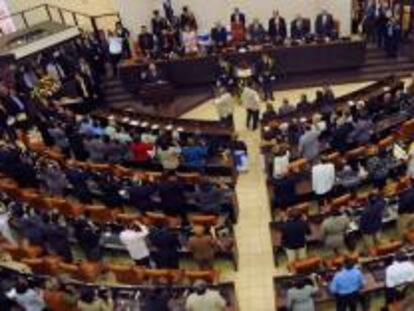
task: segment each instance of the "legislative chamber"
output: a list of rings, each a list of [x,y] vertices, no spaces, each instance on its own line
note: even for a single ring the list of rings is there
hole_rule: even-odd
[[[153,0],[26,1],[0,0],[0,310],[100,311],[125,310],[160,311],[306,311],[411,310],[414,299],[414,63],[413,52],[414,2],[406,0],[260,0],[209,1]]]

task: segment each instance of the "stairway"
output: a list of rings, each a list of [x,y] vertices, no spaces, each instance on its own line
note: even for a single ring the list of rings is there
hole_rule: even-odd
[[[404,53],[400,51],[400,55],[396,58],[388,58],[383,50],[369,45],[367,48],[366,60],[364,65],[359,71],[361,79],[368,80],[377,80],[391,74],[402,77],[402,76],[406,76],[414,72],[414,61],[407,56],[403,55]]]
[[[288,77],[286,80],[280,82],[275,88],[278,90],[293,88],[319,86],[327,83],[332,84],[337,84],[367,81],[376,81],[393,74],[399,77],[406,77],[414,72],[414,59],[409,57],[409,53],[412,53],[408,46],[404,47],[397,58],[388,58],[384,50],[380,49],[373,45],[367,45],[366,58],[365,62],[362,67],[356,69],[318,73],[307,75],[306,76],[300,75]]]

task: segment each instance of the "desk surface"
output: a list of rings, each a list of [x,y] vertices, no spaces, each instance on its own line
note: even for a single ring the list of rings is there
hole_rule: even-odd
[[[219,57],[223,57],[233,63],[238,63],[244,61],[251,63],[258,61],[262,54],[266,53],[275,59],[279,67],[280,71],[286,74],[313,73],[317,71],[337,70],[355,68],[363,64],[365,57],[366,45],[364,40],[358,38],[354,38],[348,41],[335,41],[324,43],[312,43],[299,45],[281,46],[265,46],[245,52],[228,52],[218,55],[214,55],[187,57],[165,61],[155,61],[173,84],[181,86],[186,86],[211,83],[215,81],[217,68],[217,61]],[[127,84],[136,84],[141,70],[146,66],[146,63],[130,60],[121,64],[120,71],[122,80]]]

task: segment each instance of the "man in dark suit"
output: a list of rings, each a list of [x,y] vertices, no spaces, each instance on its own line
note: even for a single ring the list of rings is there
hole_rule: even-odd
[[[180,243],[178,238],[176,234],[161,224],[159,224],[151,230],[149,237],[151,244],[155,249],[152,255],[158,269],[179,269],[179,257]]]
[[[234,10],[234,11],[231,16],[231,23],[240,22],[245,26],[246,25],[246,21],[245,14],[241,12],[240,12],[239,8],[236,7]]]
[[[144,82],[149,84],[156,83],[163,80],[163,76],[162,73],[157,67],[154,63],[150,63],[147,70],[141,74],[141,78]]]
[[[294,40],[303,40],[308,36],[310,32],[310,28],[309,21],[305,19],[300,15],[297,15],[295,19],[291,22],[291,38]]]
[[[260,44],[264,42],[266,38],[266,32],[263,26],[257,18],[255,18],[252,23],[249,27],[248,32],[248,37],[251,44],[255,45]]]
[[[163,30],[167,29],[167,21],[160,15],[159,10],[154,10],[153,12],[153,16],[151,20],[152,32],[155,36],[160,37],[162,33]]]
[[[375,24],[376,34],[377,44],[378,48],[381,48],[385,46],[385,42],[387,34],[387,27],[389,20],[388,16],[387,15],[387,8],[382,4],[377,4],[375,8]]]
[[[391,18],[387,24],[386,28],[385,43],[385,49],[388,57],[392,57],[394,58],[398,56],[399,45],[401,38],[401,27],[397,21],[393,18]]]
[[[197,30],[198,27],[196,19],[194,13],[190,10],[188,6],[184,6],[182,9],[182,13],[180,17],[180,23],[181,29],[189,28],[192,30]]]
[[[270,18],[268,25],[268,32],[269,36],[274,43],[278,44],[282,44],[286,38],[287,34],[287,32],[286,23],[284,18],[280,16],[278,11],[274,11],[273,14],[272,18]]]
[[[141,28],[141,32],[138,37],[138,41],[141,52],[146,56],[150,56],[151,54],[154,50],[155,43],[154,42],[154,37],[152,33],[149,33],[146,26],[142,26]]]
[[[211,35],[210,33],[211,40],[215,48],[220,49],[226,46],[227,44],[227,31],[225,27],[219,22],[217,22],[215,26],[211,29]]]
[[[316,34],[318,37],[329,38],[333,38],[335,34],[335,26],[333,16],[330,14],[325,10],[323,10],[317,17],[315,23],[315,30]]]
[[[261,86],[264,94],[264,100],[274,100],[273,89],[273,84],[276,79],[276,66],[274,60],[268,55],[264,54],[261,59],[257,64],[256,69],[256,75],[258,82]]]

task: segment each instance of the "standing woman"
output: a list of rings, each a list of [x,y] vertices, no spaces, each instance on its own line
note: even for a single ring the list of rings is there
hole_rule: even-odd
[[[123,39],[115,34],[111,31],[108,31],[108,44],[110,60],[112,67],[113,72],[113,76],[116,77],[118,74],[118,66],[121,60],[122,60],[123,52]]]
[[[123,25],[120,21],[115,24],[115,30],[116,36],[122,38],[123,56],[127,59],[131,58],[132,56],[129,39],[130,35],[130,34],[129,30],[125,27]]]
[[[289,311],[316,311],[315,307],[314,298],[315,295],[318,291],[318,287],[317,283],[315,279],[299,278],[295,283],[293,287],[288,290],[287,295],[287,306]]]
[[[191,27],[187,24],[182,32],[182,42],[184,49],[185,54],[194,54],[198,53],[199,49],[198,44],[197,32],[196,29],[190,28]]]

